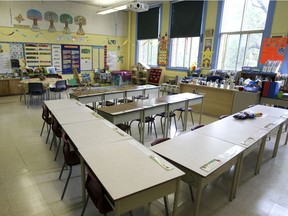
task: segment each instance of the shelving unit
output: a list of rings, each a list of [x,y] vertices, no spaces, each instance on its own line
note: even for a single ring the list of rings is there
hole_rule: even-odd
[[[141,63],[136,63],[138,64],[133,65],[131,71],[132,75],[131,76],[131,83],[134,84],[139,85],[143,85],[147,84],[150,70],[150,67]]]
[[[26,66],[31,67],[48,67],[52,65],[51,60],[51,46],[47,44],[40,44],[32,43],[29,43],[25,44],[25,50]]]

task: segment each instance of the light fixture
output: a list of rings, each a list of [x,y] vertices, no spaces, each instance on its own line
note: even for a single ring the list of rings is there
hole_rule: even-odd
[[[101,10],[98,12],[97,13],[97,14],[102,15],[112,13],[118,11],[127,9],[127,3],[121,5],[117,5],[115,6],[104,8],[106,9]]]

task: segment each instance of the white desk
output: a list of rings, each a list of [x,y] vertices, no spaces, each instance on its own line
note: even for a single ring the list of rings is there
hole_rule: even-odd
[[[175,193],[174,208],[173,215],[176,215],[177,202],[180,178],[184,173],[175,167],[173,170],[167,171],[149,157],[150,155],[154,155],[154,153],[144,146],[134,140],[126,140],[115,143],[111,143],[87,149],[80,149],[79,152],[99,179],[109,194],[112,201],[115,207],[114,211],[116,216],[120,216],[122,214],[142,205],[150,202],[172,193]]]
[[[149,85],[143,85],[137,86],[133,85],[129,85],[127,86],[116,86],[97,88],[95,90],[91,90],[75,92],[70,94],[71,98],[74,98],[85,104],[89,103],[93,103],[93,107],[96,108],[96,102],[104,102],[105,100],[109,100],[111,99],[116,100],[120,98],[124,98],[126,101],[127,97],[138,96],[139,94],[144,96],[148,94],[152,95],[157,97],[159,93],[159,86]]]
[[[238,124],[238,121],[242,120],[236,120],[231,121],[232,119],[225,118],[217,121],[195,130],[196,133],[200,133],[209,136],[226,141],[227,142],[243,147],[246,150],[242,153],[244,157],[257,148],[260,143],[260,147],[256,164],[255,171],[255,175],[258,174],[261,166],[262,158],[265,146],[267,134],[269,133],[269,131],[248,125]]]
[[[59,109],[63,109],[79,107],[85,107],[85,105],[74,99],[63,99],[59,100],[54,100],[44,101],[44,103],[49,110],[51,111]]]
[[[71,124],[67,124],[61,125],[63,129],[67,134],[74,144],[77,149],[88,148],[105,144],[119,141],[127,139],[132,139],[132,137],[117,127],[113,124],[104,119],[94,120],[88,121],[78,122]]]
[[[256,113],[256,112],[260,112],[264,114],[265,115],[273,116],[273,117],[286,119],[286,123],[285,121],[286,127],[286,132],[287,132],[288,118],[288,110],[286,109],[279,108],[266,106],[260,105],[256,105],[252,107],[245,110],[243,111],[248,111]],[[277,133],[276,144],[277,144],[276,148],[274,148],[273,156],[274,158],[277,154],[278,149],[279,145],[280,135],[279,138]],[[288,132],[286,135],[285,143],[283,144],[287,145],[288,139]],[[282,132],[279,129],[278,133]],[[277,141],[278,138],[278,143]]]
[[[245,126],[245,125],[249,125],[262,130],[266,130],[270,133],[274,132],[272,131],[277,131],[277,134],[274,148],[273,155],[271,156],[275,157],[277,154],[278,149],[281,136],[283,127],[286,121],[286,118],[276,117],[274,117],[264,113],[261,117],[257,117],[253,119],[239,120],[233,118],[233,116],[230,116],[223,119],[225,122],[230,121],[234,122],[235,124],[239,124]]]
[[[84,106],[80,106],[82,107],[77,107],[66,109],[56,109],[51,111],[52,115],[56,118],[60,125],[68,124],[85,121],[89,121],[98,119],[102,119],[104,118],[89,108]]]
[[[235,195],[242,159],[242,153],[245,148],[215,138],[192,131],[159,144],[151,147],[151,150],[164,157],[187,174],[182,177],[182,180],[195,187],[197,190],[195,201],[194,216],[198,216],[201,197],[202,189],[209,183],[230,168],[232,165],[237,164],[235,170],[231,188],[230,199],[231,201]],[[221,160],[215,162],[213,167],[207,171],[204,171],[201,167],[215,159]]]

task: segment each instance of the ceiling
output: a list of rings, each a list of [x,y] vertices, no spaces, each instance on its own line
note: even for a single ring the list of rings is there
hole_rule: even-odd
[[[112,6],[117,5],[123,3],[133,2],[133,0],[66,0],[69,1],[73,1],[79,3],[94,5],[96,6],[103,7],[103,8]],[[150,6],[160,3],[164,1],[145,0],[138,0],[141,2],[146,3]]]

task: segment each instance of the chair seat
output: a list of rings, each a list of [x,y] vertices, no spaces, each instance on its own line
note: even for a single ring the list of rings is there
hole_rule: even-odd
[[[66,162],[66,163],[68,166],[72,166],[80,164],[80,159],[76,152],[75,151],[71,151],[70,153],[70,157],[69,158]]]
[[[125,101],[124,99],[120,99],[119,98],[118,103],[124,103]],[[130,99],[126,99],[126,104],[127,103],[130,103],[134,101]]]
[[[113,106],[116,104],[113,102],[109,101],[105,101],[105,106]],[[102,102],[98,102],[100,103],[98,104],[102,106],[104,104]]]
[[[116,124],[116,126],[127,133],[130,133],[131,135],[131,127],[129,125],[122,123],[118,124]]]

